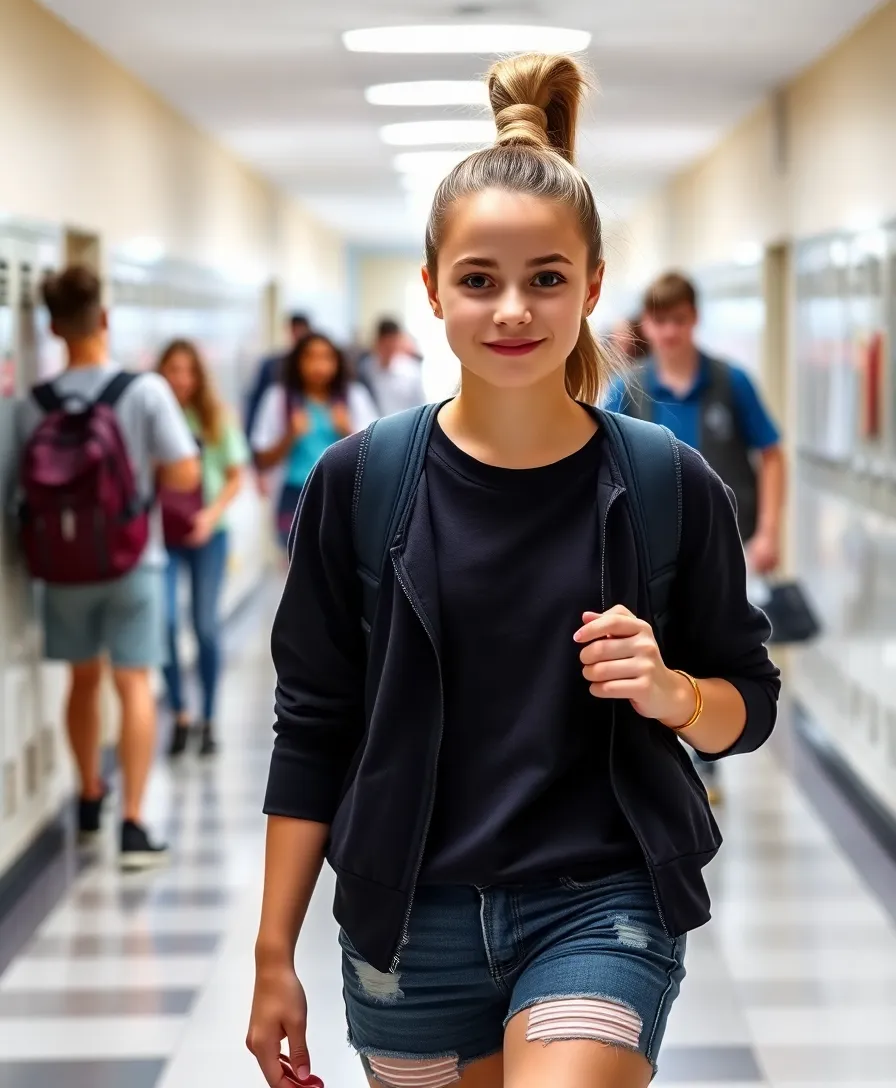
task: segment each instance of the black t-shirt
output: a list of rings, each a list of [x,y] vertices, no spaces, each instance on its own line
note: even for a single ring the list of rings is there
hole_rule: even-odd
[[[597,477],[604,442],[599,432],[579,451],[555,464],[523,471],[484,465],[455,446],[436,423],[427,457],[426,473],[439,572],[445,696],[445,721],[434,810],[421,877],[424,883],[506,884],[558,876],[585,878],[621,871],[643,862],[640,848],[614,797],[609,778],[609,717],[606,706],[590,694],[573,638],[585,610],[600,610],[600,526]]]

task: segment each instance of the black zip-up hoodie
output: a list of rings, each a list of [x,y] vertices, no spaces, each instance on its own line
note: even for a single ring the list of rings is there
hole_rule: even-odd
[[[386,572],[367,647],[361,620],[361,594],[352,541],[352,513],[356,466],[362,435],[354,435],[329,448],[311,476],[302,495],[289,574],[273,628],[272,649],[277,674],[275,739],[264,811],[331,825],[327,856],[338,877],[334,914],[363,958],[380,971],[395,969],[404,940],[433,803],[444,706],[440,660],[438,583],[425,471],[391,549],[392,570]],[[748,710],[742,737],[722,756],[756,750],[774,727],[780,680],[764,646],[770,632],[766,617],[747,601],[745,562],[730,493],[698,453],[682,445],[682,528],[678,575],[672,591],[670,623],[665,635],[665,663],[700,677],[724,677],[740,691]],[[644,851],[665,930],[673,937],[704,924],[709,919],[709,899],[701,871],[716,853],[722,840],[701,782],[674,731],[636,714],[627,701],[612,702],[610,774],[617,799]],[[617,603],[649,619],[645,585],[638,569],[627,494],[610,444],[597,483],[606,532],[603,566],[604,601],[581,605],[603,611]]]

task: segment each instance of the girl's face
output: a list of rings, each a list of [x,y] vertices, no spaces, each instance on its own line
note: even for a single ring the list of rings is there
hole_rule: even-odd
[[[312,392],[323,392],[335,378],[338,370],[338,361],[335,353],[329,344],[321,340],[314,340],[307,345],[299,363],[300,373],[305,387]]]
[[[162,369],[162,374],[171,387],[178,402],[183,406],[191,402],[197,390],[199,384],[194,361],[190,353],[178,350],[171,354]]]
[[[567,359],[577,342],[583,316],[591,312],[599,296],[604,265],[589,270],[587,246],[572,210],[542,198],[496,190],[489,190],[464,198],[452,207],[438,260],[437,283],[423,272],[434,313],[445,320],[448,342],[465,369],[491,385],[504,388],[522,388],[539,384],[555,374],[562,380]]]

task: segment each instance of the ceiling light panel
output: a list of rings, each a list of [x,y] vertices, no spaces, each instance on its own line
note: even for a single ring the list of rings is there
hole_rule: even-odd
[[[541,26],[505,25],[453,25],[440,25],[380,27],[348,31],[343,36],[343,43],[348,51],[370,53],[408,53],[501,54],[523,52],[534,50],[551,53],[579,52],[588,48],[592,35],[587,31]]]
[[[418,122],[406,122],[387,125],[380,128],[380,136],[384,143],[393,146],[416,146],[446,144],[464,144],[480,146],[494,141],[496,133],[494,121],[484,120],[437,120]]]
[[[488,105],[488,93],[484,81],[447,81],[423,81],[374,85],[366,89],[365,96],[368,103],[375,105],[424,107],[429,106]]]

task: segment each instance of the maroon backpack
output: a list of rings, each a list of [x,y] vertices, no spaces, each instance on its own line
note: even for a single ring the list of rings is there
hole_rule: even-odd
[[[121,577],[137,565],[148,543],[150,503],[140,499],[133,468],[113,407],[137,375],[120,372],[114,376],[94,401],[78,404],[76,410],[66,410],[66,404],[77,405],[78,396],[59,396],[50,382],[34,388],[32,396],[46,414],[25,444],[20,473],[20,485],[22,494],[21,527],[24,552],[32,577],[51,583],[74,585],[101,582]]]

